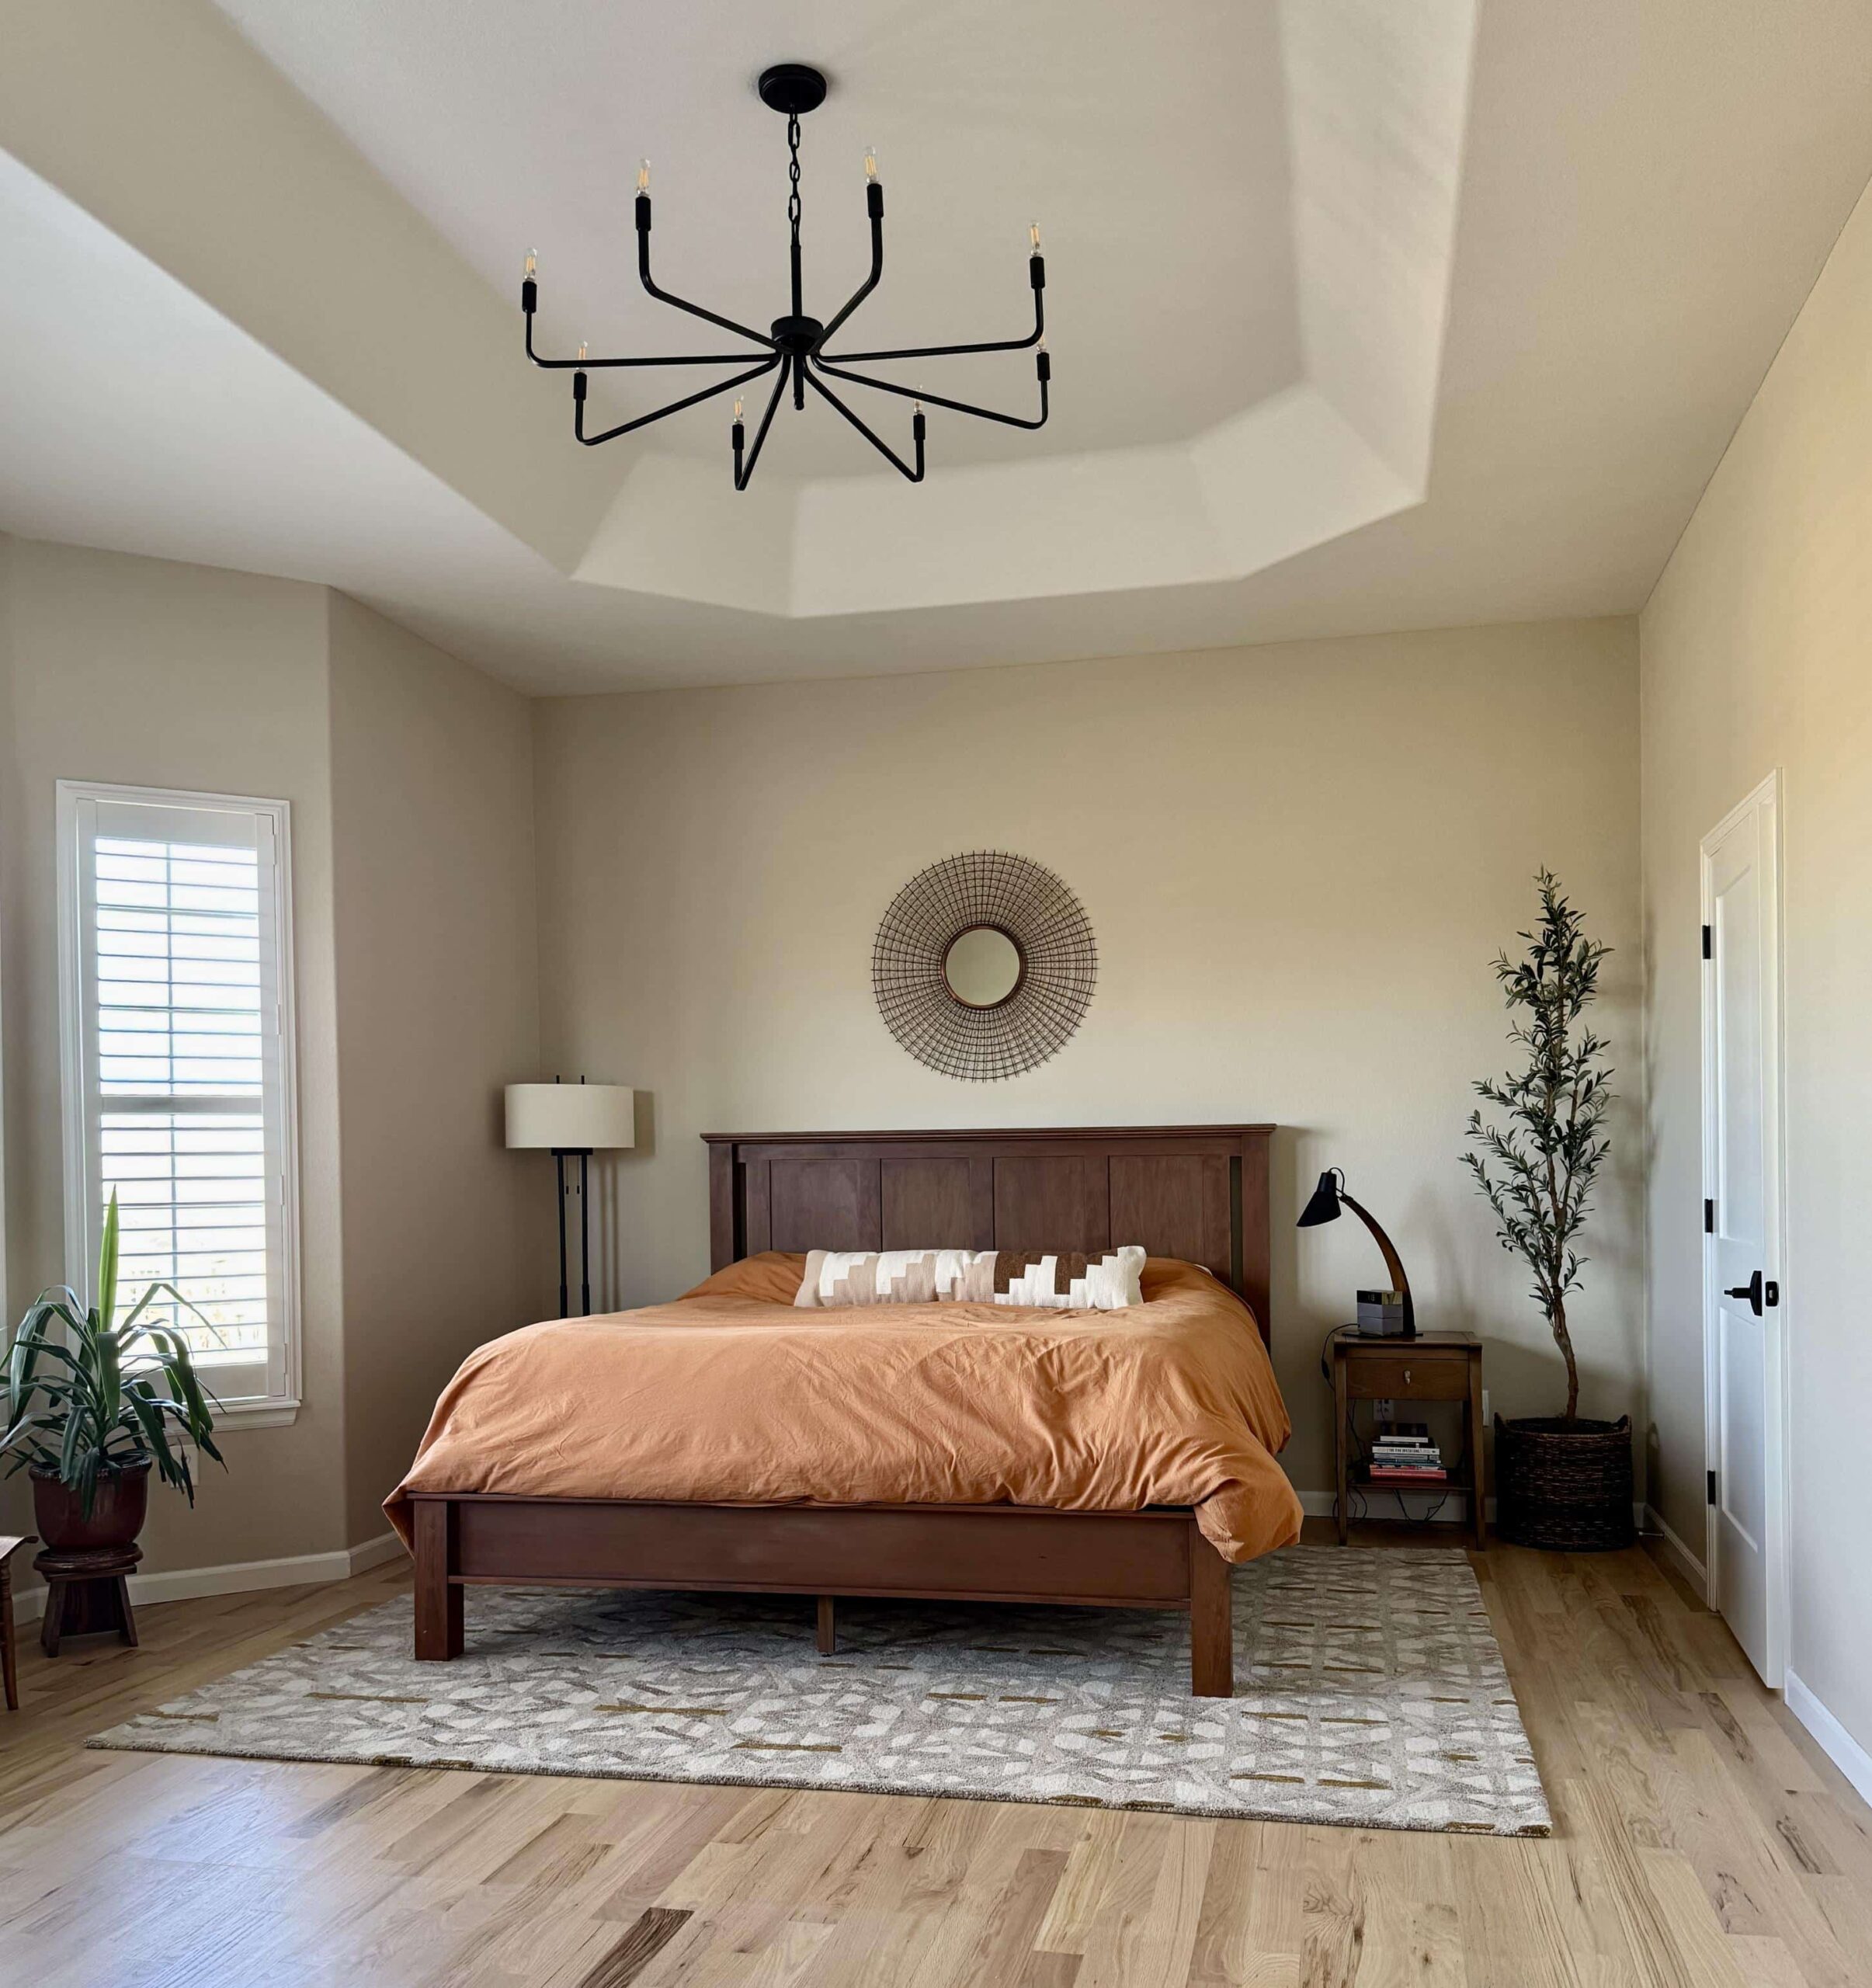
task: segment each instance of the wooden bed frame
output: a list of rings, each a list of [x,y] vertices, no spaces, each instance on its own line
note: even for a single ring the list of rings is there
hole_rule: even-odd
[[[1234,1689],[1228,1566],[1201,1535],[1190,1507],[1100,1513],[1001,1505],[745,1506],[413,1493],[416,1659],[446,1661],[462,1652],[464,1587],[478,1584],[662,1588],[811,1594],[818,1597],[819,1648],[832,1649],[835,1597],[887,1597],[1173,1609],[1190,1616],[1193,1694],[1228,1697]],[[1265,1340],[1269,1333],[1269,1124],[1169,1128],[709,1135],[712,1267],[766,1249],[867,1250],[929,1246],[1097,1252],[1126,1242],[1204,1265],[1248,1301]]]

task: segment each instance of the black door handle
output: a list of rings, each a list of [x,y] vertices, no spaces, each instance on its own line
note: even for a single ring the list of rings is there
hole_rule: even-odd
[[[1726,1289],[1724,1295],[1733,1298],[1745,1298],[1749,1301],[1752,1314],[1759,1319],[1763,1313],[1763,1278],[1762,1272],[1759,1270],[1752,1274],[1748,1285]]]

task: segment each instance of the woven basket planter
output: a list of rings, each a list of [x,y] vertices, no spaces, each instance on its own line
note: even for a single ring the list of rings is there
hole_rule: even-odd
[[[1509,1421],[1495,1418],[1495,1475],[1497,1503],[1496,1533],[1506,1543],[1567,1552],[1610,1552],[1634,1544],[1632,1443],[1629,1416],[1613,1423],[1581,1419],[1569,1427],[1558,1418],[1523,1418]]]

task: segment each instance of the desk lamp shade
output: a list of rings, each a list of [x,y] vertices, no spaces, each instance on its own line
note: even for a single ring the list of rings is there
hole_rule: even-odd
[[[1322,1173],[1313,1194],[1296,1224],[1301,1228],[1318,1225],[1339,1218],[1341,1211],[1337,1178],[1333,1170]]]
[[[628,1086],[580,1083],[514,1084],[505,1086],[505,1145],[511,1149],[543,1149],[571,1153],[634,1147],[634,1091]]]

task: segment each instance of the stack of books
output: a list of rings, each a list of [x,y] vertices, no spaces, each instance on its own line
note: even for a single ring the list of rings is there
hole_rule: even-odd
[[[1435,1484],[1448,1482],[1448,1472],[1425,1424],[1385,1424],[1379,1430],[1371,1448],[1368,1473],[1372,1482]]]

